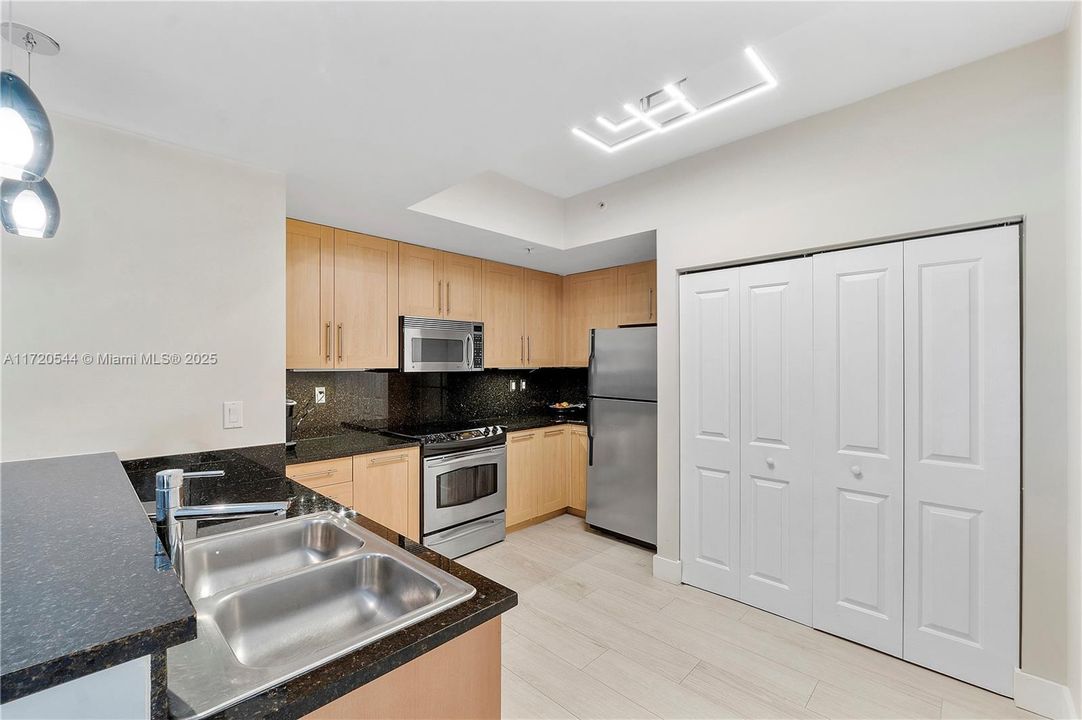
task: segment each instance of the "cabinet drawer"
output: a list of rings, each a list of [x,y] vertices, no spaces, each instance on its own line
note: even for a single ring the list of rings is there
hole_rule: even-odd
[[[353,503],[354,491],[352,482],[345,482],[319,486],[319,489],[313,488],[323,495],[346,507],[353,508]]]
[[[326,486],[344,483],[353,483],[353,462],[351,457],[337,459],[290,465],[286,467],[286,476],[292,480],[313,489],[320,489]]]

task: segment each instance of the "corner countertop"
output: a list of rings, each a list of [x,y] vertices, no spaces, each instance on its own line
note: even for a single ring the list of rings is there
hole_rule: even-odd
[[[0,703],[12,700],[196,638],[195,611],[174,572],[155,568],[156,535],[115,453],[101,454],[2,463],[0,467],[0,543],[2,547],[0,615],[4,635],[0,656]]]
[[[279,445],[125,461],[131,480],[142,500],[153,499],[154,473],[171,466],[188,470],[225,469],[225,478],[199,478],[190,487],[192,503],[206,504],[294,499],[287,516],[294,516],[330,510],[343,513],[360,525],[436,567],[474,586],[478,592],[465,602],[289,680],[211,716],[218,719],[265,718],[297,719],[513,608],[517,603],[517,593],[319,494],[282,476],[287,457]],[[199,523],[196,536],[204,536],[267,522],[259,518]],[[325,437],[329,447],[346,449],[345,455],[360,454],[353,451],[367,441],[355,438],[341,441]],[[297,444],[304,460],[289,458],[288,463],[309,461],[302,440]],[[170,693],[170,703],[184,702]],[[376,443],[368,452],[387,448]]]

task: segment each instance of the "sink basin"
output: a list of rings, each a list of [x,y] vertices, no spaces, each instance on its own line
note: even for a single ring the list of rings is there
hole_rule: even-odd
[[[183,548],[185,590],[193,601],[230,589],[250,584],[355,552],[363,547],[363,539],[352,533],[334,517],[316,515],[302,517],[189,541]]]
[[[197,640],[168,649],[168,683],[171,715],[176,718],[202,718],[471,598],[476,592],[473,587],[335,513],[323,512],[190,541],[184,548],[185,583],[197,614]]]

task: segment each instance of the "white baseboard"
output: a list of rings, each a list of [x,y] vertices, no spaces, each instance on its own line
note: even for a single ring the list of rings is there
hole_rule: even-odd
[[[1074,706],[1070,691],[1066,686],[1016,669],[1014,676],[1014,699],[1016,706],[1054,720],[1075,720],[1080,717]]]
[[[681,561],[665,558],[656,554],[653,558],[653,575],[659,579],[672,584],[680,584],[682,581]]]

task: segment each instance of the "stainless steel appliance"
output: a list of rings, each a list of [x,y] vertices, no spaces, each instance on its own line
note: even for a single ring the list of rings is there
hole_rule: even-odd
[[[588,423],[589,457],[586,520],[588,524],[651,545],[656,545],[657,469],[657,402],[656,327],[592,330],[588,382]]]
[[[454,558],[503,540],[505,536],[506,481],[506,437],[504,427],[490,426],[462,429],[460,425],[433,425],[393,430],[389,434],[419,441],[423,460],[422,477],[422,543],[446,556]]]
[[[480,371],[484,370],[483,355],[483,323],[437,319],[420,317],[400,316],[400,348],[401,370],[405,372],[447,372]]]

